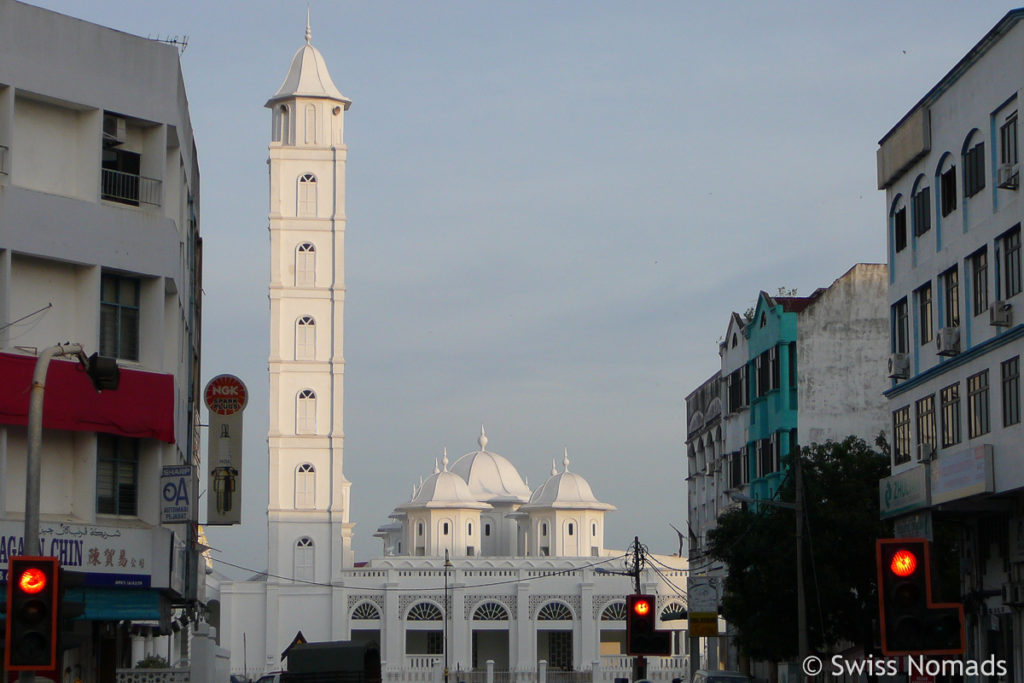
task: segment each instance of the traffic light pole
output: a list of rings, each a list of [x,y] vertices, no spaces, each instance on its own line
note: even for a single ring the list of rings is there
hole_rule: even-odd
[[[795,506],[796,526],[795,532],[796,538],[797,590],[798,657],[801,663],[806,659],[810,652],[807,625],[806,604],[804,578],[803,545],[804,503],[802,460],[799,449],[793,449],[795,453],[793,465],[796,491],[794,501]]]

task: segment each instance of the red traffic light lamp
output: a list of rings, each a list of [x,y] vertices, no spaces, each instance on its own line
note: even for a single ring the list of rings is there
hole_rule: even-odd
[[[656,630],[655,595],[636,594],[627,596],[626,633],[626,651],[627,655],[667,656],[671,655],[671,632]]]
[[[57,640],[58,580],[58,560],[54,557],[18,556],[10,558],[8,568],[6,633],[5,638],[5,665],[9,671],[31,671],[54,668],[56,664]]]
[[[930,544],[925,538],[909,539],[878,539],[876,545],[881,643],[883,653],[887,656],[909,654],[962,654],[964,649],[963,608],[961,603],[934,603],[932,599],[931,573],[929,552]]]

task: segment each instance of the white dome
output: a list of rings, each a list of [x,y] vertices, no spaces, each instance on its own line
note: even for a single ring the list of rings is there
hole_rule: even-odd
[[[480,450],[468,453],[457,459],[450,470],[459,475],[468,485],[470,491],[476,500],[492,503],[525,502],[530,499],[530,491],[515,467],[511,462],[501,455],[485,450],[487,438],[482,426],[479,440]]]
[[[520,509],[525,510],[546,508],[565,509],[614,510],[615,506],[597,501],[588,482],[581,476],[568,470],[569,460],[566,452],[563,461],[564,468],[562,472],[558,472],[552,462],[552,475],[544,484],[534,491],[529,502]]]
[[[438,470],[435,459],[435,472],[419,486],[412,500],[395,508],[401,510],[417,508],[447,508],[470,509],[486,509],[492,507],[486,503],[479,502],[473,495],[464,479],[452,471],[448,470],[448,460],[446,454],[443,461],[444,469]]]
[[[310,44],[311,33],[307,13],[306,43],[295,54],[283,83],[275,95],[267,102],[266,106],[271,106],[278,100],[299,97],[327,98],[343,102],[346,110],[352,101],[340,93],[332,81],[322,54]]]

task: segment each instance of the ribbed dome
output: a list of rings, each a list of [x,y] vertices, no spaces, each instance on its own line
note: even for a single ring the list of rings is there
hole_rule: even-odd
[[[448,470],[448,460],[446,454],[443,461],[444,469],[438,469],[435,459],[435,469],[433,474],[429,477],[418,487],[412,500],[407,503],[398,506],[395,510],[401,510],[415,508],[448,508],[471,509],[486,509],[492,507],[488,504],[478,501],[473,495],[464,479],[452,471]]]
[[[564,468],[562,472],[558,472],[553,461],[551,476],[544,484],[534,491],[528,503],[519,509],[524,510],[546,508],[569,509],[614,510],[615,506],[597,501],[588,482],[581,476],[568,470],[569,460],[566,452],[563,461]]]
[[[470,491],[476,500],[492,503],[515,502],[527,502],[531,492],[512,463],[503,456],[486,450],[487,438],[482,426],[478,443],[481,449],[463,455],[452,465],[451,470],[467,482]]]
[[[295,54],[285,79],[278,91],[265,105],[269,107],[279,100],[300,97],[326,98],[342,102],[347,110],[352,101],[342,95],[332,81],[322,54],[310,44],[311,33],[307,14],[306,43]]]

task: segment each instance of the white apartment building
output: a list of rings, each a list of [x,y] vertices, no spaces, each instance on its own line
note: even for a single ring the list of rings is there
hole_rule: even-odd
[[[246,580],[221,584],[223,643],[231,649],[231,673],[253,676],[287,667],[285,650],[298,638],[310,642],[353,640],[378,644],[386,681],[440,681],[446,663],[457,681],[482,681],[485,669],[506,673],[502,680],[535,681],[541,669],[570,680],[608,680],[628,674],[631,660],[624,653],[625,596],[634,592],[632,577],[622,575],[625,553],[604,548],[604,515],[614,507],[598,500],[584,478],[571,469],[567,452],[541,487],[531,491],[510,461],[488,449],[482,429],[477,449],[449,464],[446,454],[427,476],[414,480],[412,498],[400,503],[376,535],[383,540],[383,556],[356,564],[351,550],[350,493],[355,487],[343,473],[345,182],[347,149],[342,132],[350,101],[335,86],[322,55],[313,45],[307,19],[306,40],[293,57],[283,84],[265,105],[271,110],[270,172],[270,379],[268,571]],[[658,613],[684,609],[685,559],[655,555],[640,577],[643,590],[658,594]],[[666,682],[686,675],[682,656],[652,658],[649,677]],[[675,649],[679,652],[681,620],[663,626],[677,632]]]
[[[886,393],[891,411],[892,476],[881,483],[882,515],[895,519],[897,536],[931,536],[933,524],[944,523],[960,528],[961,593],[967,625],[967,660],[980,660],[990,655],[1010,661],[1012,681],[1024,680],[1022,649],[1024,593],[1024,467],[1020,403],[1020,356],[1024,346],[1024,301],[1021,270],[1021,223],[1024,211],[1019,179],[1018,111],[1024,90],[1020,65],[1024,55],[1024,10],[1008,12],[881,140],[878,152],[878,187],[886,192],[891,326],[890,387]]]
[[[160,526],[160,479],[162,466],[198,464],[201,256],[198,161],[176,48],[11,0],[0,0],[0,582],[5,581],[8,557],[22,553],[25,509],[28,394],[36,358],[44,348],[69,341],[80,343],[86,351],[116,358],[121,370],[120,388],[98,394],[73,360],[53,360],[46,380],[42,441],[40,552],[58,557],[63,567],[84,574],[85,585],[72,592],[86,607],[75,629],[84,642],[63,655],[63,663],[87,683],[115,680],[116,670],[132,666],[149,653],[172,660],[212,661],[214,651],[206,624],[195,625],[204,613],[188,524]],[[171,628],[173,618],[188,614],[197,638]]]

